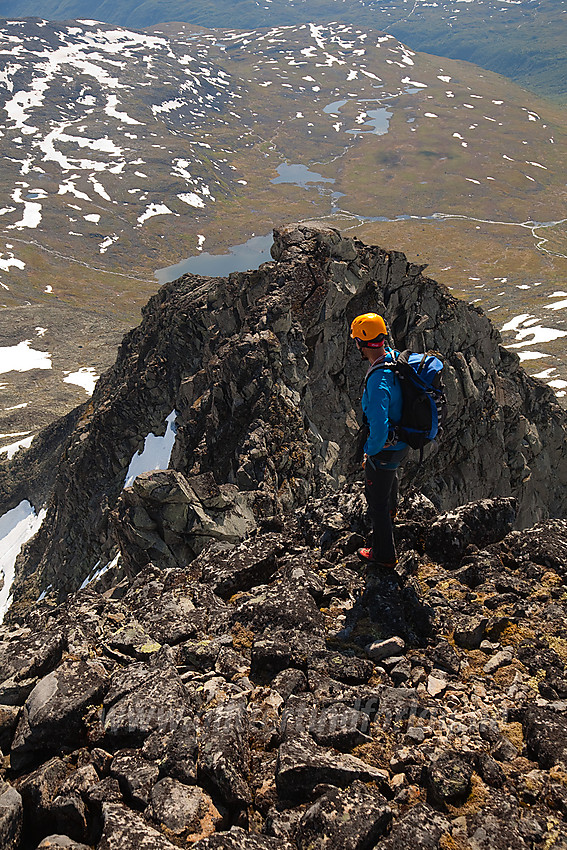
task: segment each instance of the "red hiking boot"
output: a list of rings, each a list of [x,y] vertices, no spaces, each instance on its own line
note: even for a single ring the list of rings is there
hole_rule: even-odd
[[[380,567],[390,569],[395,569],[398,561],[388,562],[374,560],[372,548],[362,548],[357,550],[357,554],[360,560],[373,567]]]

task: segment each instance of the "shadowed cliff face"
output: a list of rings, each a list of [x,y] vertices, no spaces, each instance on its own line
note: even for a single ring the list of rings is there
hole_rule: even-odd
[[[445,358],[449,409],[447,425],[437,447],[428,452],[421,467],[411,458],[405,467],[403,487],[414,486],[444,510],[484,497],[515,496],[519,506],[517,524],[521,527],[550,516],[563,516],[567,507],[567,462],[564,452],[567,418],[549,390],[523,372],[516,356],[501,348],[499,335],[481,311],[457,300],[402,255],[341,237],[336,230],[294,225],[275,231],[274,260],[255,271],[218,279],[187,275],[161,289],[145,308],[141,325],[124,337],[115,366],[100,379],[90,404],[86,406],[60,449],[60,458],[49,474],[49,457],[26,478],[26,455],[16,459],[1,485],[4,494],[13,489],[37,504],[37,493],[49,491],[47,520],[19,558],[14,610],[51,584],[59,592],[76,589],[100,559],[110,559],[118,544],[130,573],[159,556],[165,564],[179,564],[195,557],[211,539],[232,543],[259,527],[277,524],[306,500],[336,490],[354,477],[350,457],[365,369],[348,335],[352,317],[368,310],[384,313],[396,348],[437,349]],[[170,463],[172,470],[158,486],[151,476],[122,492],[129,463],[150,432],[163,435],[170,412],[177,411],[177,433]]]

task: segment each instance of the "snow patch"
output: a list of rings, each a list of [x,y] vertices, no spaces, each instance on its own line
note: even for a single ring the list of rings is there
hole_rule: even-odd
[[[427,84],[412,80],[407,76],[401,79],[402,84],[413,86],[417,88],[428,88]]]
[[[121,555],[119,552],[112,560],[105,565],[101,567],[101,561],[99,560],[95,566],[84,580],[80,586],[79,590],[85,589],[90,584],[97,581],[107,572],[117,566]]]
[[[180,200],[189,205],[196,208],[204,208],[205,205],[201,197],[197,193],[191,192],[193,193],[183,193],[176,195]]]
[[[99,377],[96,373],[94,367],[81,367],[77,372],[63,372],[67,376],[62,380],[66,383],[77,385],[82,387],[88,395],[92,395],[97,381]]]
[[[177,430],[176,423],[177,411],[173,410],[166,419],[167,427],[164,436],[157,436],[151,433],[146,436],[143,450],[132,457],[126,476],[124,487],[129,487],[138,475],[155,470],[164,470],[168,468]]]
[[[0,254],[0,270],[8,272],[11,266],[21,269],[25,269],[25,263],[20,260],[15,258],[13,254],[9,258],[3,259],[3,254]]]
[[[27,500],[23,500],[17,507],[9,511],[0,518],[0,577],[3,583],[0,593],[0,619],[3,620],[10,603],[10,595],[15,573],[15,561],[23,545],[37,533],[47,512],[43,509],[36,515],[34,508]]]
[[[33,369],[52,369],[51,355],[47,352],[36,350],[31,348],[31,340],[27,339],[15,346],[0,347],[0,373],[6,373],[12,371],[29,371]]]
[[[139,226],[141,226],[149,219],[155,216],[170,214],[175,214],[164,204],[152,203],[147,207],[145,212],[137,219]]]
[[[22,448],[29,448],[34,438],[33,434],[32,436],[26,437],[11,444],[0,448],[0,454],[5,454],[7,459],[9,460]]]

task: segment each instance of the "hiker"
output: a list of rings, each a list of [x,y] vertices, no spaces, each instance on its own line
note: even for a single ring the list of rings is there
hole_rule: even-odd
[[[366,313],[355,318],[351,325],[351,336],[355,341],[363,359],[369,362],[362,399],[363,418],[368,434],[364,447],[365,496],[372,525],[372,546],[358,550],[358,555],[362,561],[373,567],[395,568],[397,561],[393,533],[393,520],[395,516],[398,490],[398,468],[409,452],[408,444],[396,438],[393,426],[400,421],[402,412],[402,393],[397,375],[391,370],[381,367],[394,360],[392,352],[386,345],[387,329],[383,318],[375,313]]]

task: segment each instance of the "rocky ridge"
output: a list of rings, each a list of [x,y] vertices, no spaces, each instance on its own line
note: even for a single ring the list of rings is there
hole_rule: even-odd
[[[419,850],[566,850],[567,793],[566,564],[564,413],[548,389],[524,373],[481,311],[455,299],[405,258],[316,227],[290,226],[275,233],[274,261],[253,272],[216,280],[188,276],[162,288],[147,306],[142,325],[124,338],[115,367],[102,377],[91,402],[45,432],[37,446],[8,466],[1,483],[6,505],[25,497],[48,508],[43,526],[20,555],[12,608],[0,634],[0,845],[8,850],[59,848],[110,850],[172,850],[176,847],[305,850],[398,850],[409,845]],[[355,553],[369,532],[358,476],[349,459],[363,368],[346,334],[351,317],[372,307],[384,312],[397,347],[436,348],[446,357],[449,419],[437,449],[406,465],[396,529],[399,563],[396,572],[363,575]],[[150,432],[162,433],[175,410],[177,431],[169,469],[142,473],[124,489],[132,457]]]
[[[349,322],[356,314],[372,309],[385,315],[395,347],[439,351],[445,357],[448,418],[441,439],[420,465],[415,458],[406,464],[402,487],[415,486],[443,510],[489,496],[512,496],[518,500],[517,527],[524,527],[547,517],[564,517],[567,503],[566,415],[549,389],[523,371],[516,355],[502,347],[498,333],[480,309],[458,300],[400,253],[374,248],[329,228],[290,225],[274,232],[273,260],[258,270],[216,279],[188,275],[162,287],[145,308],[142,324],[123,339],[115,366],[100,379],[91,400],[5,465],[0,484],[4,511],[26,498],[37,508],[45,503],[48,518],[20,557],[13,593],[15,615],[51,587],[56,596],[77,589],[96,567],[111,562],[119,550],[129,576],[150,561],[162,567],[184,566],[212,539],[235,544],[257,528],[276,527],[310,497],[337,490],[354,477],[350,449],[356,429],[364,367],[348,335]],[[139,478],[133,487],[123,489],[130,462],[149,434],[163,434],[171,412],[176,411],[176,437],[166,478]]]

